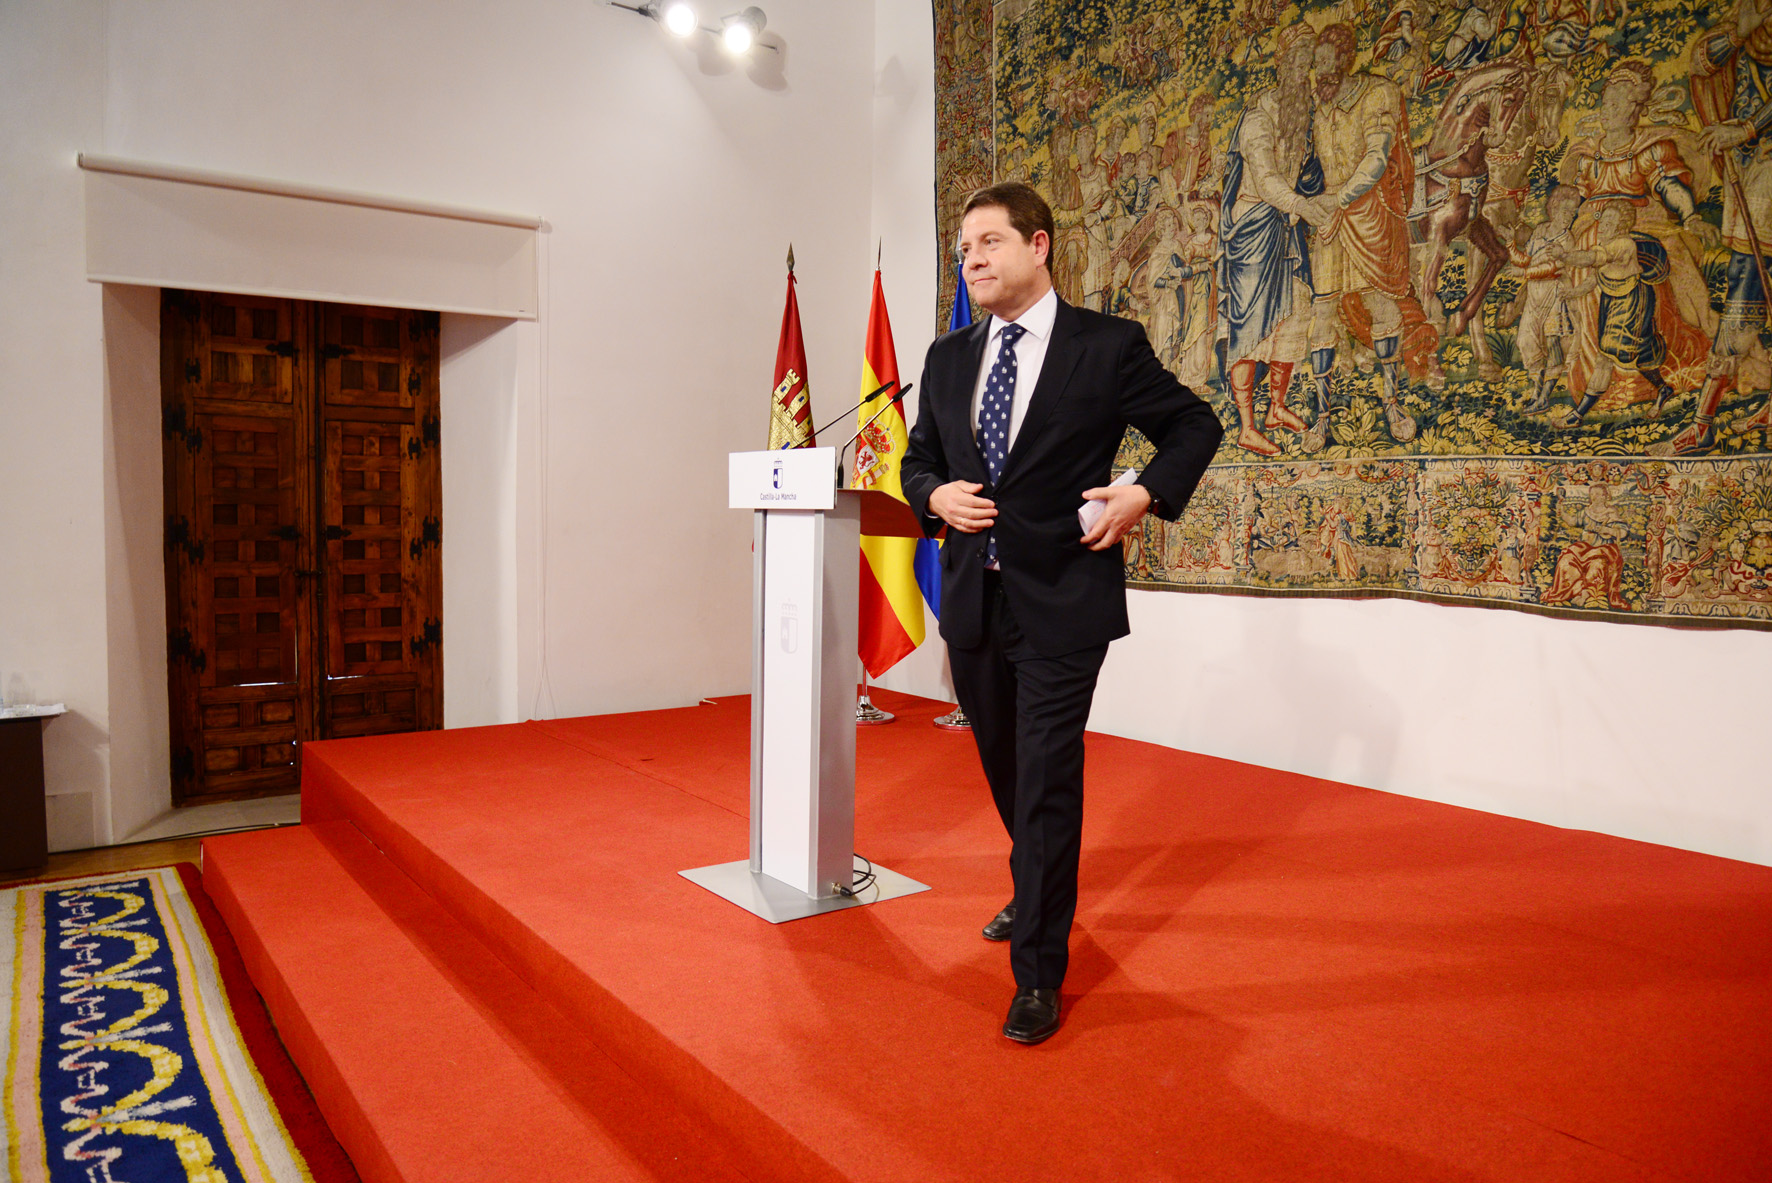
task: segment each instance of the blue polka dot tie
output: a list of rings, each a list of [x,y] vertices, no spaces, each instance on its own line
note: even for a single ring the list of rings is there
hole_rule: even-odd
[[[993,485],[1000,480],[1009,448],[1009,437],[1017,374],[1016,342],[1026,331],[1021,325],[1011,323],[1003,327],[998,355],[987,377],[979,411],[978,444],[986,462],[988,474]],[[998,566],[994,532],[987,535],[987,566]]]

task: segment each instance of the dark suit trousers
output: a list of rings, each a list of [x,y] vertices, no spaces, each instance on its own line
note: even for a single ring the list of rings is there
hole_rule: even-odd
[[[950,666],[959,702],[969,718],[984,771],[1002,821],[1012,841],[1011,863],[1016,911],[1010,953],[1014,979],[1020,987],[1057,989],[1063,982],[1068,964],[1068,939],[1077,904],[1077,881],[1083,811],[1084,731],[1097,678],[1108,647],[1104,644],[1055,657],[1039,657],[1023,637],[995,572],[985,572],[984,641],[976,649],[949,648]]]

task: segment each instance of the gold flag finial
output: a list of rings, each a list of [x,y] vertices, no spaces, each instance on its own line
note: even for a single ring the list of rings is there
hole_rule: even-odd
[[[794,254],[792,245],[790,242],[787,255],[787,265],[788,271],[792,274],[794,270],[795,266]]]

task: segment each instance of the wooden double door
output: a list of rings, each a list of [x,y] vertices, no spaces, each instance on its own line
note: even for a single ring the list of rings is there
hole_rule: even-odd
[[[305,740],[435,728],[442,724],[441,524],[436,313],[168,290],[162,301],[162,370],[172,782],[175,805],[297,790],[299,745]]]

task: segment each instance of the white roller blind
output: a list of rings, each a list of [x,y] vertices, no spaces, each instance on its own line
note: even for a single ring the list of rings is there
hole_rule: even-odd
[[[218,291],[533,319],[537,312],[537,218],[84,154],[87,276],[93,281]]]

